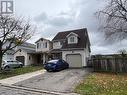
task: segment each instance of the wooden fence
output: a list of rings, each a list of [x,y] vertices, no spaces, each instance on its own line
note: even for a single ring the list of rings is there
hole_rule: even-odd
[[[95,57],[97,58],[92,58],[92,64],[95,72],[96,71],[109,72],[122,73],[126,73],[127,71],[127,57]]]

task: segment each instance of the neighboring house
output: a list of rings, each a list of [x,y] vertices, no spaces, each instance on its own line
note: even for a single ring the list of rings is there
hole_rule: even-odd
[[[31,54],[31,53],[35,53],[36,46],[33,44],[31,44],[26,42],[22,44],[21,45],[14,48],[12,49],[14,50],[9,50],[4,54],[3,59],[4,60],[10,61],[15,60],[17,60],[23,63],[25,66],[28,65],[32,64],[37,63],[36,58],[36,56]],[[9,42],[7,42],[3,45],[2,49],[4,49],[9,46]],[[14,46],[12,43],[12,48]]]
[[[21,49],[26,49],[35,50],[36,46],[36,45],[26,42],[24,42],[24,43],[19,46],[18,46],[15,48],[16,50]]]
[[[4,60],[5,60],[9,61],[14,60],[14,56],[15,50],[9,50],[4,54],[3,59]]]
[[[36,56],[31,53],[35,53],[35,48],[37,47],[33,44],[27,43],[26,42],[21,45],[16,47],[15,51],[16,51],[14,55],[14,60],[17,60],[23,63],[25,66],[37,63]]]
[[[9,60],[14,60],[14,57],[15,49],[11,50],[9,50],[4,54],[3,59],[4,60],[11,61]],[[3,46],[2,48],[3,50],[7,48],[9,46],[9,42],[7,41]],[[14,46],[12,43],[12,48]]]
[[[42,64],[49,60],[49,56],[50,56],[49,52],[52,48],[52,42],[49,40],[42,38],[39,39],[39,40],[35,42],[36,44],[36,51],[35,55],[37,56],[37,61],[38,63],[42,63]]]
[[[52,48],[51,52],[53,56],[53,58],[61,58],[69,63],[70,67],[83,67],[87,66],[87,62],[86,62],[88,57],[90,57],[90,43],[88,33],[86,28],[83,29],[73,30],[70,31],[60,32],[54,37],[52,41],[53,43],[53,50]]]
[[[38,58],[37,57],[38,62],[43,63],[44,63],[49,60],[52,59],[59,59],[57,58],[63,59],[69,63],[70,67],[83,67],[87,66],[87,62],[86,62],[88,57],[90,57],[90,43],[88,35],[87,30],[85,27],[84,29],[72,30],[70,31],[60,32],[53,38],[52,42],[46,39],[42,38],[37,41],[36,42],[36,53],[34,53]]]

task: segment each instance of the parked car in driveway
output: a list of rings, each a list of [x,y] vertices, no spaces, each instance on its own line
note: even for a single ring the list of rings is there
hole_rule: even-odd
[[[23,67],[23,63],[22,63],[18,61],[8,61],[4,60],[3,59],[1,68],[4,70],[9,70],[13,68],[16,68]]]
[[[52,60],[47,62],[47,63],[44,64],[44,69],[45,69],[50,72],[53,71],[59,71],[69,68],[69,64],[65,61],[61,59],[55,59],[57,60]]]

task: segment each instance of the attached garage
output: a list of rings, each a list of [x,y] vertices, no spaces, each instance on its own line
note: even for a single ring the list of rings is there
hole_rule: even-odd
[[[74,67],[78,68],[76,67],[82,67],[82,58],[80,54],[67,54],[66,57],[67,62],[69,63],[69,67],[71,67],[76,68]]]
[[[25,57],[23,56],[16,56],[16,60],[23,63],[24,66],[25,61]]]

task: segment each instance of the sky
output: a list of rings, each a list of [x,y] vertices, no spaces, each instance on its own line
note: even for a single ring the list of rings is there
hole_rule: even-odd
[[[14,9],[15,9],[14,13],[16,16],[20,16],[30,20],[31,24],[37,27],[35,35],[29,40],[30,43],[34,43],[36,41],[41,37],[46,38],[50,40],[59,32],[65,31],[67,30],[71,30],[83,28],[87,28],[91,44],[91,48],[92,54],[107,54],[118,53],[119,50],[123,49],[127,49],[127,41],[126,39],[121,41],[111,41],[107,40],[102,32],[98,30],[99,26],[99,21],[96,16],[95,14],[96,12],[104,7],[104,2],[101,0],[15,0],[14,3]]]

